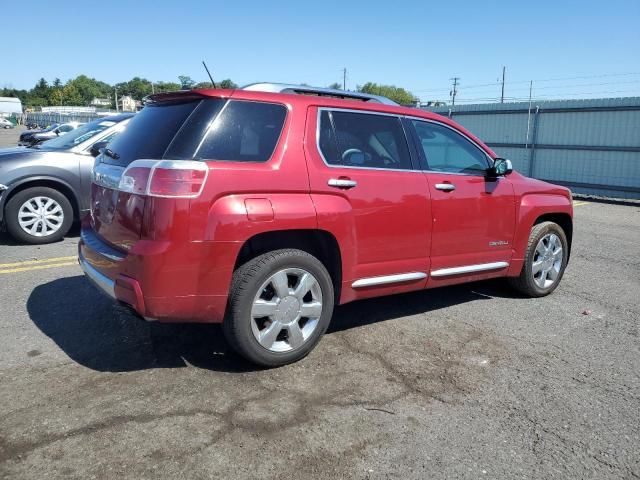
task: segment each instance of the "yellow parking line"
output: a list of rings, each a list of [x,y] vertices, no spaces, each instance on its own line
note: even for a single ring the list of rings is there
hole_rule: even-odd
[[[585,205],[589,203],[590,202],[574,202],[573,205],[574,207],[577,206]]]
[[[44,259],[23,261],[11,263],[0,264],[0,269],[3,269],[13,267],[18,267],[26,265],[42,264],[47,263],[54,263],[58,262],[69,261],[77,259],[77,256],[68,256],[64,257],[57,257]]]
[[[8,269],[0,269],[0,275],[5,274],[36,270],[51,268],[67,266],[77,265],[77,261],[73,261],[69,262],[53,263],[33,265],[24,267]]]

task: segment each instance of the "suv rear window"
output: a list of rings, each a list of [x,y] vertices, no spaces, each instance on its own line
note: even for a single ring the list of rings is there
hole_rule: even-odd
[[[231,100],[222,110],[214,121],[209,126],[202,140],[197,146],[191,158],[201,160],[221,160],[251,162],[265,162],[270,159],[276,146],[282,130],[287,111],[284,105],[247,101],[237,101]]]
[[[222,160],[246,162],[266,162],[272,156],[283,128],[287,110],[284,105],[260,102],[233,100],[226,101],[219,98],[209,98],[177,103],[162,103],[146,106],[130,123],[125,131],[116,137],[108,148],[120,157],[115,159],[103,155],[102,161],[106,163],[125,166],[137,159],[169,159]]]
[[[126,166],[136,159],[161,159],[171,141],[185,121],[202,100],[195,99],[191,101],[176,103],[169,103],[145,106],[145,108],[133,118],[125,130],[110,143],[109,149],[118,155],[117,160],[102,154],[102,162],[122,166]]]

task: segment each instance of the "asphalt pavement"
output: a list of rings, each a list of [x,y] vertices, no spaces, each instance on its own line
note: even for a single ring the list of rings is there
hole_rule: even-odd
[[[296,364],[272,370],[256,369],[228,350],[218,326],[148,324],[111,305],[85,280],[75,260],[78,230],[63,242],[39,247],[19,245],[0,233],[0,479],[106,478],[317,479],[553,478],[640,479],[640,302],[640,207],[576,201],[574,246],[571,261],[561,284],[553,295],[539,299],[520,298],[497,280],[358,302],[338,308],[328,334],[307,358]]]

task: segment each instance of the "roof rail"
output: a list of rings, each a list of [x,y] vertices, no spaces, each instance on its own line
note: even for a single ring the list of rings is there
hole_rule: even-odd
[[[273,83],[253,83],[240,88],[243,90],[268,92],[279,93],[288,93],[312,95],[323,96],[338,98],[349,99],[373,102],[389,105],[399,105],[386,97],[359,92],[355,92],[336,89],[324,88],[300,85]]]

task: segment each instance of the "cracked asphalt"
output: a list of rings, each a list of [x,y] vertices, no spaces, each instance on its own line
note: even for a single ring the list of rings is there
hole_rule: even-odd
[[[76,253],[77,231],[61,243],[38,247],[16,245],[5,234],[0,234],[0,264],[22,264],[0,267],[0,479],[63,478],[212,478],[296,478],[415,479],[438,478],[545,478],[640,479],[640,254],[640,207],[581,202],[577,209],[572,259],[561,285],[552,296],[540,299],[519,298],[498,280],[359,302],[338,308],[329,332],[308,358],[294,365],[272,370],[257,370],[229,351],[218,326],[146,324],[114,306],[85,281],[78,266],[65,260]]]

